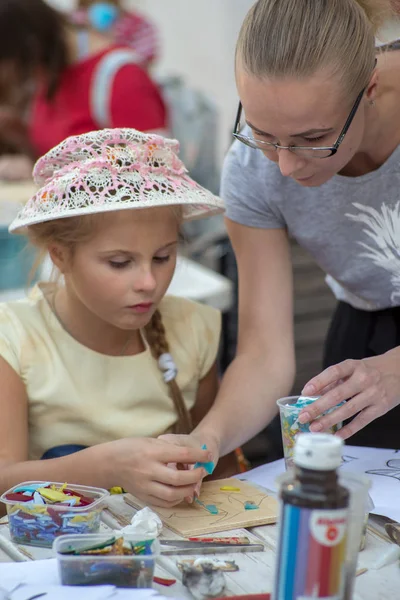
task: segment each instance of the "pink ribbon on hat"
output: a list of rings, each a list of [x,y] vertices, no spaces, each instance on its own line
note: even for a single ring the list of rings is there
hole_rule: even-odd
[[[160,174],[166,177],[183,176],[189,171],[182,165],[177,168],[174,166],[169,167],[161,166],[156,167],[138,162],[131,163],[127,165],[120,165],[112,163],[110,160],[100,157],[87,160],[83,163],[80,161],[75,161],[65,165],[46,178],[45,184],[56,179],[61,179],[64,175],[68,174],[76,169],[79,170],[79,179],[83,178],[88,173],[94,169],[107,169],[111,174],[115,170],[115,174],[137,172],[145,177],[150,174]]]

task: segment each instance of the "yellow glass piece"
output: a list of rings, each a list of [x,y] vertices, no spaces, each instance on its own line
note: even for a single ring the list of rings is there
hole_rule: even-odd
[[[74,497],[78,502],[80,498],[73,496],[69,496],[60,491],[53,489],[43,488],[39,488],[37,491],[41,496],[51,502],[56,503],[65,501],[70,500]]]
[[[240,488],[229,486],[223,486],[219,489],[222,491],[239,492],[241,491]]]
[[[72,523],[82,523],[87,521],[89,517],[88,516],[78,515],[74,517],[69,521]]]
[[[23,512],[27,514],[34,515],[47,514],[47,507],[44,505],[37,505],[31,508],[26,507],[26,505],[19,505],[19,509],[23,510]]]

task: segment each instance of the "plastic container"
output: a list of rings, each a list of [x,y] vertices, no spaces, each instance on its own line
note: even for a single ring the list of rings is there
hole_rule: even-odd
[[[156,560],[160,553],[160,546],[158,541],[154,540],[151,546],[152,555],[82,555],[62,554],[61,552],[72,545],[78,549],[93,544],[105,542],[110,538],[110,533],[94,535],[67,535],[57,538],[54,543],[53,549],[57,556],[58,568],[62,585],[113,585],[117,587],[136,588],[152,588],[153,578]],[[141,538],[134,541],[130,536],[131,543],[145,541]]]
[[[43,487],[47,485],[55,485],[59,487],[64,485],[58,482],[49,482],[29,481],[16,485],[1,496],[0,501],[6,504],[11,538],[15,543],[43,547],[51,548],[55,537],[66,534],[84,534],[97,533],[100,526],[101,514],[105,500],[109,493],[106,489],[78,485],[68,484],[68,489],[78,492],[83,495],[94,499],[93,503],[87,506],[75,507],[53,504],[43,504],[23,503],[6,499],[7,495],[22,487],[43,483]]]
[[[290,396],[277,400],[277,404],[279,408],[282,435],[283,447],[286,469],[293,467],[293,456],[296,437],[300,434],[309,432],[310,423],[302,424],[298,422],[299,413],[305,408],[293,406],[297,403],[299,396]],[[336,433],[342,426],[342,422],[328,429],[326,433]],[[331,413],[336,408],[333,408],[323,414]]]

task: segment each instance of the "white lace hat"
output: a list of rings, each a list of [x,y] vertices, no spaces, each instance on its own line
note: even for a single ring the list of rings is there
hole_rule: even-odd
[[[190,178],[184,165],[178,157],[179,142],[157,135],[147,134],[131,129],[106,129],[68,138],[39,159],[34,168],[33,174],[35,183],[41,187],[26,204],[9,227],[9,231],[16,233],[33,224],[56,219],[117,210],[146,208],[170,205],[179,205],[183,207],[183,220],[191,220],[213,215],[223,212],[224,206],[221,199],[199,185]]]

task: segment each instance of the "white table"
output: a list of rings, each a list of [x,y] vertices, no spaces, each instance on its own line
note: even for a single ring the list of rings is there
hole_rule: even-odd
[[[225,312],[231,308],[233,300],[233,285],[231,281],[225,277],[187,258],[179,256],[174,276],[170,286],[168,292],[174,295],[181,296],[210,305],[218,309],[222,312]]]
[[[230,532],[225,532],[224,535],[247,535],[252,538],[261,539],[265,545],[265,551],[256,553],[242,554],[238,553],[215,555],[226,560],[234,560],[239,567],[239,572],[226,573],[227,588],[226,595],[236,595],[256,593],[266,593],[271,592],[275,562],[275,553],[277,528],[273,525],[254,528],[250,530],[237,530]],[[368,570],[356,578],[354,600],[394,600],[400,597],[400,569],[398,564],[392,564],[375,571],[370,568],[381,554],[390,548],[389,539],[383,534],[372,529],[373,520],[368,530],[366,548],[360,553],[358,569],[367,568]],[[173,578],[178,581],[171,587],[167,587],[155,584],[155,588],[164,596],[191,599],[188,591],[180,582],[180,573],[176,564],[179,559],[192,557],[186,556],[180,557],[164,556],[160,558],[155,575],[164,578]],[[104,513],[102,528],[106,530],[110,526],[116,529],[129,523],[131,518],[135,511],[123,501],[122,496],[114,496],[109,499],[109,507]],[[27,560],[53,557],[52,551],[26,546],[21,547]],[[9,539],[8,526],[3,523],[0,527],[0,535]],[[163,536],[169,538],[177,538],[178,536],[164,528]],[[10,557],[0,550],[0,561],[11,561]]]

